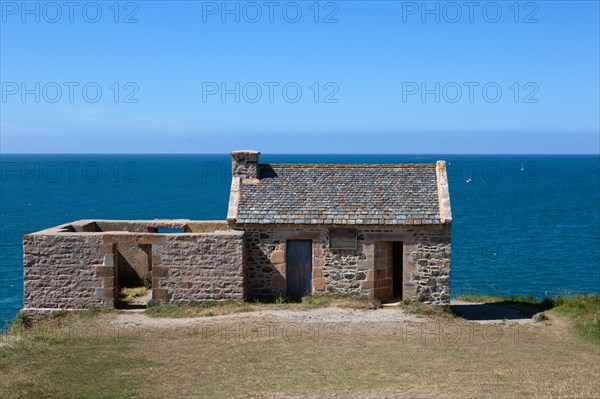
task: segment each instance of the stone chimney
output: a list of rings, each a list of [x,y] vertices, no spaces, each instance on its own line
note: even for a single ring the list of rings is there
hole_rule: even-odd
[[[238,150],[230,153],[232,156],[232,177],[240,177],[242,180],[247,179],[259,179],[259,158],[260,152],[252,150]]]

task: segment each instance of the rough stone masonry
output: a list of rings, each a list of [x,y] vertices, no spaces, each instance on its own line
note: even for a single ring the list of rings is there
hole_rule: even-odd
[[[386,300],[406,299],[435,304],[450,304],[451,211],[445,163],[423,164],[260,164],[258,151],[236,151],[232,154],[232,179],[227,221],[158,220],[148,221],[84,220],[66,224],[24,236],[25,313],[47,313],[55,310],[94,307],[112,308],[117,305],[121,288],[146,283],[152,289],[152,302],[162,304],[185,301],[262,299],[271,300],[279,295],[299,299],[302,295],[321,292],[339,292]]]
[[[59,309],[81,309],[91,307],[113,308],[117,304],[119,289],[129,285],[118,270],[126,268],[134,270],[148,270],[148,277],[151,281],[153,303],[161,304],[183,301],[200,301],[210,299],[245,299],[244,232],[229,230],[224,222],[196,222],[184,220],[128,221],[94,221],[84,220],[41,231],[24,237],[23,249],[24,253],[25,307],[24,311],[31,314],[46,313]],[[141,258],[129,258],[120,254],[123,247],[148,247],[150,256]],[[185,233],[156,233],[161,228],[180,228]]]

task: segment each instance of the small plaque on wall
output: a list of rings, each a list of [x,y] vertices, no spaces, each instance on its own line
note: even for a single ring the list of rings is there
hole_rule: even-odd
[[[340,229],[330,229],[330,249],[342,249],[355,250],[357,247],[357,229],[347,229],[344,228]]]

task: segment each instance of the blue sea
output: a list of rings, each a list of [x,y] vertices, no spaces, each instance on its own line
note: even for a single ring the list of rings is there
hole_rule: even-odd
[[[598,156],[451,155],[272,155],[261,155],[261,162],[312,163],[390,163],[447,161],[453,217],[453,244],[451,280],[452,296],[472,292],[509,295],[520,294],[538,296],[575,293],[600,293],[600,165]],[[78,219],[225,219],[227,210],[231,168],[229,155],[1,155],[0,206],[0,321],[12,320],[23,304],[22,235]]]

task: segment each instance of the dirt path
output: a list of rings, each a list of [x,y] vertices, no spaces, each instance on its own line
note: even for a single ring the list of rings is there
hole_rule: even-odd
[[[309,324],[314,323],[334,323],[360,325],[364,326],[375,323],[400,323],[404,322],[419,323],[430,321],[427,317],[410,314],[401,309],[395,308],[385,308],[373,310],[354,309],[331,307],[306,310],[272,309],[223,315],[180,318],[163,318],[149,317],[141,311],[137,312],[119,312],[110,323],[116,326],[150,328],[171,328],[195,326],[210,323],[263,322],[280,322]],[[502,304],[484,304],[453,301],[452,309],[463,316],[468,322],[491,324],[511,323],[526,324],[534,323],[532,318],[533,313],[528,309]]]
[[[328,307],[308,310],[268,310],[220,315],[209,317],[177,318],[156,318],[150,317],[140,312],[121,312],[111,321],[111,325],[157,328],[169,328],[193,326],[208,323],[262,321],[308,323],[353,323],[364,324],[375,323],[424,322],[429,319],[409,314],[399,309],[387,309],[369,310]]]

